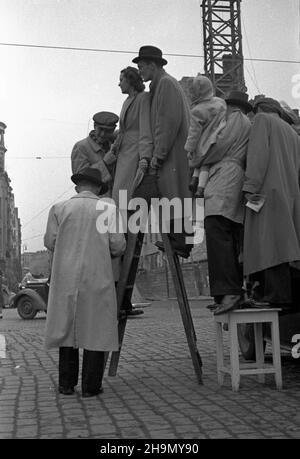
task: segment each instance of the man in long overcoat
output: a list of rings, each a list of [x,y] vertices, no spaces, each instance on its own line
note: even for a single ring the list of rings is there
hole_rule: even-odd
[[[141,76],[145,82],[150,81],[150,97],[151,101],[150,116],[152,134],[154,147],[151,168],[157,171],[158,179],[158,189],[161,197],[169,199],[178,198],[183,202],[184,198],[192,197],[189,190],[189,169],[187,156],[185,152],[184,147],[188,132],[190,112],[188,102],[183,90],[178,81],[166,72],[162,67],[168,63],[162,56],[162,50],[153,46],[142,46],[139,51],[139,55],[132,61],[138,65]],[[174,232],[174,217],[171,221],[171,242],[174,249],[178,249],[183,256],[188,257],[192,245],[186,245],[184,232],[178,233]]]
[[[250,275],[260,282],[261,300],[276,306],[288,309],[298,295],[296,285],[299,281],[300,249],[300,195],[299,184],[300,162],[300,138],[288,123],[281,119],[281,106],[275,99],[265,98],[257,101],[254,106],[255,117],[250,136],[247,157],[246,177],[243,190],[248,201],[263,204],[260,210],[256,212],[250,208],[246,208],[244,243],[244,275]]]
[[[72,180],[76,185],[77,195],[66,201],[54,205],[49,213],[46,233],[44,239],[45,245],[52,255],[52,264],[46,326],[45,344],[46,348],[59,347],[59,391],[66,395],[72,394],[78,381],[79,348],[83,348],[82,381],[82,395],[86,397],[96,395],[101,392],[105,352],[118,350],[117,306],[111,257],[123,255],[126,244],[124,234],[114,227],[116,219],[116,206],[99,198],[98,194],[105,191],[100,172],[96,169],[87,168],[73,175]],[[97,224],[101,209],[98,207],[105,202],[107,216],[107,231],[99,231]]]

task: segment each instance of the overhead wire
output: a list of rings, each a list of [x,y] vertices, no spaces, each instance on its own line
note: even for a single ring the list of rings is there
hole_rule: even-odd
[[[34,48],[46,49],[63,50],[82,51],[93,52],[112,53],[127,54],[136,54],[136,51],[110,49],[90,48],[72,47],[64,46],[40,45],[33,44],[13,43],[7,43],[1,42],[0,46],[23,47]],[[244,58],[244,60],[249,61],[265,62],[276,63],[282,63],[299,64],[300,60],[288,60],[274,59],[252,58]],[[171,53],[164,53],[165,56],[177,57],[198,58],[204,58],[204,55],[191,54]]]
[[[37,214],[33,216],[30,220],[23,225],[22,224],[22,229],[23,229],[36,218],[46,211],[47,210],[48,210],[50,206],[54,205],[57,201],[59,199],[67,193],[73,188],[73,185],[70,187],[57,197],[54,201],[49,204]]]

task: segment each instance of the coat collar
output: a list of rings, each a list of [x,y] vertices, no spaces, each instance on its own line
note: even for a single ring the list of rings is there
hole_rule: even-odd
[[[90,198],[99,200],[99,196],[98,196],[93,193],[89,191],[81,191],[81,192],[71,197],[71,199],[80,198]]]
[[[155,90],[158,84],[162,77],[168,75],[164,69],[160,69],[157,73],[155,77],[151,82],[149,87],[150,91],[150,93],[154,93]]]
[[[87,140],[89,144],[95,152],[103,151],[107,152],[105,151],[109,150],[111,142],[108,140],[103,141],[105,142],[98,142],[96,137],[94,131],[91,131],[88,136]]]
[[[136,99],[139,93],[138,93],[131,97],[127,97],[123,104],[120,115],[120,124],[124,125],[126,115],[128,111],[128,110],[132,104]]]

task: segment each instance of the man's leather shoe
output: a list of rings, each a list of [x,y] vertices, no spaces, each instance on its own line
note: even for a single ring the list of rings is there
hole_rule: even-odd
[[[60,393],[64,395],[73,395],[74,393],[74,387],[67,387],[59,386],[59,393]]]
[[[130,309],[132,310],[127,310],[126,312],[127,316],[135,316],[139,315],[144,314],[144,311],[140,309]]]
[[[220,315],[236,309],[238,309],[239,305],[241,301],[241,295],[225,295],[219,307],[215,310],[214,315]]]
[[[92,392],[86,391],[82,391],[82,396],[83,398],[87,398],[99,395],[99,394],[103,393],[103,389],[102,387],[100,388],[96,391],[90,391]]]

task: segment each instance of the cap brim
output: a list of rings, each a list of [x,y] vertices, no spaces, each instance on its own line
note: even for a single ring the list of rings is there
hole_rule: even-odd
[[[95,121],[94,120],[94,124],[100,127],[101,129],[106,130],[112,130],[116,128],[116,125],[111,126],[100,124]]]

